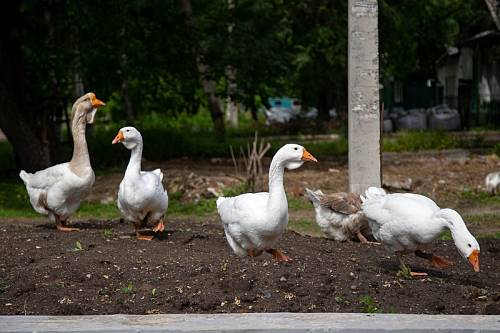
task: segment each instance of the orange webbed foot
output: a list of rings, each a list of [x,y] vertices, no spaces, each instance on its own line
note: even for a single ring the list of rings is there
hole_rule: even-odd
[[[267,251],[274,256],[272,258],[278,261],[283,261],[285,262],[292,261],[292,258],[286,255],[278,249],[272,249]]]
[[[72,227],[67,227],[66,225],[60,222],[56,225],[56,226],[58,230],[64,232],[69,232],[78,231],[81,229]]]
[[[164,222],[163,219],[160,219],[160,220],[157,224],[153,229],[153,230],[155,233],[158,232],[163,232],[165,228],[164,226]]]
[[[454,264],[453,262],[445,259],[441,257],[434,255],[433,255],[431,259],[431,262],[434,267],[441,268],[445,268],[453,266]]]
[[[411,271],[410,274],[411,277],[419,278],[420,277],[424,277],[428,276],[428,274],[424,272],[415,272]]]
[[[139,240],[150,241],[154,238],[153,237],[152,235],[148,236],[149,235],[143,235],[138,232],[136,232],[136,239]]]

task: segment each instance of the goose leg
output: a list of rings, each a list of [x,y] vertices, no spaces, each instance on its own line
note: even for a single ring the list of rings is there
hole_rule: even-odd
[[[56,227],[59,231],[66,232],[78,231],[80,230],[79,228],[69,227],[67,225],[67,220],[61,220],[59,216],[54,214],[54,215],[56,222]]]
[[[163,232],[165,227],[164,226],[164,218],[162,217],[157,224],[153,229],[154,232]]]
[[[454,265],[454,263],[443,258],[430,253],[426,253],[422,251],[416,249],[415,254],[415,255],[421,258],[423,258],[431,262],[431,264],[435,267],[440,268],[444,268],[449,267]]]
[[[398,251],[396,251],[396,253],[400,266],[401,271],[404,271],[402,272],[409,270],[409,275],[412,277],[423,277],[428,275],[427,273],[423,272],[416,272],[412,271],[410,267],[405,264],[402,258],[403,254],[402,252]]]
[[[292,261],[292,258],[284,254],[278,249],[271,249],[266,251],[271,254],[272,254],[273,258],[274,259],[278,261],[286,261],[284,262]]]
[[[366,237],[359,231],[356,234],[356,236],[360,242],[360,243],[367,244],[373,244],[380,245],[380,243],[376,242],[374,242],[368,241]]]

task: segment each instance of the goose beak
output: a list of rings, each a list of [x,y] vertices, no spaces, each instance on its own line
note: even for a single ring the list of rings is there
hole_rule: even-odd
[[[475,272],[479,272],[480,271],[479,262],[479,256],[480,252],[476,249],[472,251],[471,255],[467,258],[472,267]]]
[[[95,94],[92,93],[91,97],[91,101],[93,108],[97,108],[102,107],[106,105],[107,104],[100,100],[95,97]]]
[[[125,139],[121,130],[120,130],[112,142],[112,144],[114,144],[119,143],[124,141]]]
[[[317,159],[304,148],[303,150],[303,154],[302,155],[301,160],[306,161],[318,162]]]

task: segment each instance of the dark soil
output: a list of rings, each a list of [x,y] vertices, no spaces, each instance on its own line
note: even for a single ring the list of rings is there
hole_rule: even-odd
[[[117,221],[85,221],[76,225],[83,228],[81,232],[63,233],[56,231],[52,225],[43,223],[3,223],[0,227],[0,249],[2,256],[0,263],[0,314],[70,315],[127,313],[134,314],[174,313],[261,312],[373,312],[471,314],[500,314],[500,240],[481,240],[481,273],[474,273],[466,262],[460,258],[452,242],[436,242],[435,252],[457,263],[455,267],[446,270],[432,269],[422,260],[409,255],[407,259],[413,269],[428,272],[429,278],[410,280],[396,277],[397,267],[396,258],[380,245],[364,245],[357,243],[337,243],[325,239],[308,237],[288,231],[279,244],[294,260],[289,263],[276,263],[267,255],[252,259],[240,259],[231,253],[219,224],[209,218],[204,222],[168,221],[164,234],[150,242],[134,240],[131,226]]]

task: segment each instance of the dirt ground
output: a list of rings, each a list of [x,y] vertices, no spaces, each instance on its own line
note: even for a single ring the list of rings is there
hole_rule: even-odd
[[[396,278],[397,260],[380,245],[364,245],[357,243],[335,243],[325,239],[303,236],[289,231],[279,244],[294,260],[289,263],[275,263],[268,254],[252,259],[240,259],[231,253],[219,224],[209,220],[204,222],[170,221],[165,232],[159,238],[149,242],[134,240],[131,226],[115,221],[85,221],[77,224],[84,230],[69,234],[58,233],[51,225],[26,223],[21,225],[5,225],[1,227],[0,247],[2,251],[0,309],[0,314],[33,314],[60,315],[125,313],[140,314],[163,313],[270,312],[374,312],[470,314],[500,314],[500,240],[481,240],[481,272],[475,274],[465,261],[460,258],[452,242],[437,242],[436,252],[455,262],[455,268],[444,270],[431,269],[419,259],[408,255],[408,262],[414,269],[429,272],[429,278],[410,280]]]
[[[54,226],[43,220],[26,221],[0,220],[0,252],[0,314],[35,314],[58,315],[130,313],[134,314],[244,312],[375,312],[450,314],[500,314],[500,240],[481,239],[481,272],[475,274],[466,261],[459,257],[452,241],[436,241],[433,247],[437,253],[457,264],[450,269],[432,269],[421,259],[409,255],[406,260],[414,270],[429,272],[428,278],[409,280],[395,276],[398,269],[395,256],[379,245],[365,245],[349,242],[341,243],[288,231],[278,245],[295,260],[289,263],[276,263],[267,255],[251,259],[240,259],[231,253],[216,214],[205,217],[167,216],[166,231],[150,242],[134,240],[132,226],[118,221],[91,220],[77,222],[82,231],[68,234],[56,231]],[[420,155],[416,154],[390,155],[384,158],[384,183],[404,182],[410,177],[414,192],[426,194],[436,199],[439,204],[470,211],[484,209],[471,202],[464,201],[461,194],[465,189],[481,190],[485,175],[500,168],[498,160],[490,156],[470,156],[461,151],[446,155]],[[188,200],[213,195],[211,188],[216,192],[239,183],[228,160],[194,161],[180,159],[163,163],[145,162],[145,169],[162,167],[170,192],[185,191]],[[287,192],[292,196],[302,195],[304,187],[321,188],[324,192],[347,190],[347,164],[341,160],[330,160],[315,164],[306,164],[299,170],[287,172],[285,178]],[[106,202],[113,201],[121,172],[98,175],[91,200]],[[304,209],[294,213],[313,219],[312,209]],[[489,227],[500,232],[500,227],[496,224]],[[489,207],[494,212],[500,207]]]

